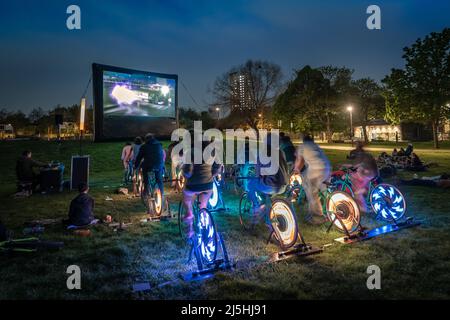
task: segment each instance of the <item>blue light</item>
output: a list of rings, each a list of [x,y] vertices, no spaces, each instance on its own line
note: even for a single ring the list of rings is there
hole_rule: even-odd
[[[372,207],[375,213],[380,216],[385,220],[390,221],[394,219],[397,220],[401,219],[404,215],[406,211],[406,203],[404,197],[400,191],[395,187],[391,185],[384,184],[380,184],[372,190],[370,197]]]

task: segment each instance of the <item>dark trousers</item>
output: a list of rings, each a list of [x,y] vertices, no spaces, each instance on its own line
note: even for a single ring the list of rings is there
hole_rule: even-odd
[[[142,173],[143,171],[144,186],[144,190],[147,190],[149,181],[149,173],[154,172],[156,182],[161,192],[161,195],[164,196],[164,190],[163,175],[163,171],[162,169],[160,170],[149,169],[143,168]]]

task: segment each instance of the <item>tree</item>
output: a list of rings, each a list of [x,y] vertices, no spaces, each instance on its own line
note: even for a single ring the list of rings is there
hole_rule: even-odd
[[[354,81],[352,84],[354,88],[354,93],[356,97],[358,106],[357,111],[362,128],[363,136],[365,142],[368,142],[368,137],[366,128],[369,120],[371,120],[383,117],[385,112],[384,100],[381,94],[382,90],[381,86],[375,81],[369,78],[364,78]]]
[[[37,124],[46,114],[42,108],[40,106],[39,108],[35,108],[29,113],[28,118],[31,123]]]
[[[258,114],[264,114],[273,104],[281,86],[282,73],[280,67],[273,63],[265,61],[254,60],[248,60],[246,63],[232,68],[227,72],[220,76],[216,79],[213,87],[212,92],[216,100],[215,105],[220,105],[224,112],[230,111],[230,117],[234,119],[239,119],[251,127],[257,130],[258,120]],[[238,78],[238,82],[234,81]]]
[[[419,39],[412,45],[403,49],[404,53],[405,65],[405,69],[392,69],[391,74],[384,79],[385,89],[383,93],[386,100],[387,110],[387,118],[392,121],[407,120],[419,120],[431,124],[433,131],[434,148],[439,148],[438,134],[438,130],[443,120],[449,117],[450,113],[450,109],[448,105],[450,101],[450,28],[445,28],[441,33],[432,32],[423,39]]]
[[[326,135],[328,143],[332,142],[333,131],[342,129],[342,106],[348,103],[351,93],[351,85],[352,75],[354,71],[345,67],[336,67],[328,65],[317,69],[322,73],[323,77],[329,82],[329,88],[324,92],[325,96],[323,98],[323,111],[318,114],[322,121],[322,123],[326,123]]]

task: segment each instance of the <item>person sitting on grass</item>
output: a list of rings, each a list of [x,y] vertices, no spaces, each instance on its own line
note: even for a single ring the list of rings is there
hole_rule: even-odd
[[[80,183],[78,187],[79,195],[71,201],[69,211],[69,219],[63,221],[65,225],[72,226],[78,226],[76,227],[86,226],[90,224],[95,220],[93,212],[94,210],[94,199],[88,195],[89,189],[88,185],[85,183]]]
[[[397,157],[398,155],[398,151],[395,147],[392,152],[392,157]]]
[[[411,157],[410,158],[407,163],[406,170],[413,171],[424,171],[426,170],[426,166],[424,164],[421,160],[416,153],[412,153]]]
[[[23,152],[21,157],[17,160],[16,165],[16,173],[19,184],[26,183],[31,183],[31,191],[34,191],[39,184],[40,186],[40,174],[35,172],[33,168],[41,168],[47,166],[47,164],[33,159],[32,157],[32,153],[29,149]],[[21,191],[23,190],[18,190]]]
[[[410,156],[412,155],[413,151],[413,146],[410,142],[406,148],[405,153],[404,155],[409,157]]]
[[[194,164],[194,153],[202,153],[208,144],[207,142],[203,141],[201,150],[197,150],[192,141],[191,154],[191,160],[189,164],[182,164],[182,173],[187,180],[183,192],[183,204],[186,214],[183,220],[188,226],[188,232],[187,237],[190,238],[194,235],[193,224],[193,200],[197,195],[199,202],[199,209],[203,209],[207,207],[207,203],[211,196],[213,191],[213,178],[219,173],[220,165],[214,162],[213,164],[209,164],[203,159],[201,164]]]

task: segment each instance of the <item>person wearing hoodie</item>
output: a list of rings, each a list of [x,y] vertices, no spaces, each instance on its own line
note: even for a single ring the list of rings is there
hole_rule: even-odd
[[[153,171],[155,175],[156,182],[161,192],[162,199],[162,203],[164,203],[164,190],[163,177],[165,157],[165,153],[163,149],[162,144],[155,138],[153,134],[149,133],[145,136],[145,143],[140,148],[134,164],[134,169],[137,170],[140,166],[142,169],[144,184],[144,189],[147,190],[148,186],[148,174]]]
[[[70,204],[69,213],[69,219],[63,222],[68,225],[80,226],[84,226],[88,225],[95,219],[93,214],[94,206],[94,199],[88,195],[89,189],[88,185],[85,183],[80,183],[78,187],[79,195],[72,200]]]
[[[29,149],[23,152],[21,157],[17,160],[16,167],[16,172],[17,178],[19,182],[28,182],[32,183],[32,189],[34,190],[40,183],[41,178],[39,173],[35,172],[34,168],[41,168],[47,166],[47,164],[33,159],[32,157],[32,153]]]

